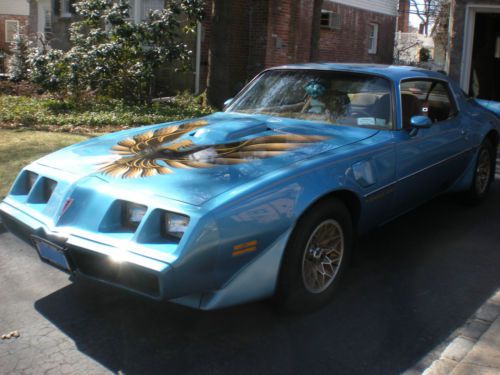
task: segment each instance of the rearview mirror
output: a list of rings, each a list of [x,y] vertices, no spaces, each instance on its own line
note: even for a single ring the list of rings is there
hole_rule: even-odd
[[[416,116],[412,116],[410,120],[410,123],[411,127],[416,128],[429,128],[432,124],[432,122],[430,118],[426,116],[422,116],[418,115]]]

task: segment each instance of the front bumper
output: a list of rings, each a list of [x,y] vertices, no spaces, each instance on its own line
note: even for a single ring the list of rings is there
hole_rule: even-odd
[[[64,248],[67,259],[70,266],[70,273],[77,274],[134,292],[156,300],[163,300],[164,292],[161,281],[163,276],[170,268],[169,264],[121,249],[101,243],[71,233],[51,231],[46,225],[6,202],[1,202],[0,207],[0,215],[6,228],[20,239],[33,246],[31,235],[35,235],[59,246]]]

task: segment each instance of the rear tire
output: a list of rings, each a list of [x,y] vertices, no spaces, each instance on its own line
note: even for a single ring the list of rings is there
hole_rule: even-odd
[[[351,215],[345,205],[338,201],[324,201],[310,209],[298,222],[288,242],[285,252],[279,277],[275,300],[283,310],[293,312],[301,312],[310,311],[320,308],[330,301],[342,278],[351,256],[353,240],[353,227]]]
[[[488,194],[491,183],[493,181],[495,172],[495,165],[496,151],[489,139],[485,139],[480,147],[475,167],[474,176],[471,186],[467,194],[468,201],[473,204],[478,204],[482,202]]]

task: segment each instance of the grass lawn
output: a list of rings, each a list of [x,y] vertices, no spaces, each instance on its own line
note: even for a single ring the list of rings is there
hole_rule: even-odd
[[[74,143],[87,139],[86,136],[63,133],[56,133],[36,131],[0,130],[0,199],[6,195],[13,181],[22,167],[46,154]]]

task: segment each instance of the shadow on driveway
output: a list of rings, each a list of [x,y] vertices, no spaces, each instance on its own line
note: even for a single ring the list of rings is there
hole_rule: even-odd
[[[35,308],[73,340],[81,352],[113,371],[121,370],[127,374],[167,373],[172,374],[264,374],[273,373],[396,374],[408,368],[439,344],[466,321],[500,284],[500,185],[493,185],[490,197],[482,207],[464,207],[451,197],[443,197],[361,239],[359,255],[333,302],[321,311],[304,316],[285,316],[275,312],[265,301],[214,312],[201,312],[166,303],[155,303],[106,286],[86,283],[72,284],[36,302]]]

